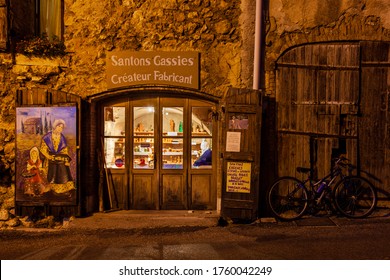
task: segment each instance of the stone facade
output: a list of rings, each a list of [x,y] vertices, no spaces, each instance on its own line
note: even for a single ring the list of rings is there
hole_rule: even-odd
[[[114,50],[154,51],[197,51],[201,53],[201,91],[219,98],[224,96],[229,87],[242,88],[251,88],[252,84],[254,28],[255,22],[255,0],[123,0],[104,1],[100,0],[64,0],[64,42],[66,46],[67,55],[61,59],[40,59],[23,57],[7,51],[0,54],[0,143],[0,220],[12,219],[14,213],[15,137],[15,97],[18,89],[27,89],[42,88],[59,90],[77,95],[83,98],[108,90],[105,78],[105,61],[107,52]],[[270,0],[265,2],[265,67],[264,87],[268,95],[275,96],[275,61],[290,47],[306,43],[333,41],[375,40],[390,41],[390,4],[387,0]],[[10,11],[10,29],[14,26],[21,28],[14,13]],[[10,0],[12,9],[18,9],[17,0]]]
[[[0,181],[1,190],[0,199],[1,209],[13,210],[15,163],[15,98],[17,90],[38,88],[59,90],[77,95],[83,98],[107,90],[105,71],[106,56],[108,51],[117,50],[146,51],[196,51],[201,53],[201,91],[216,97],[222,97],[229,87],[248,88],[251,82],[251,71],[246,70],[252,65],[250,53],[243,46],[246,39],[241,39],[245,29],[253,30],[252,22],[246,19],[247,29],[240,25],[242,4],[249,13],[249,1],[242,1],[210,0],[199,0],[125,1],[121,0],[109,1],[84,1],[64,0],[64,42],[66,46],[67,55],[61,59],[30,58],[17,54],[0,53],[0,76],[3,82],[0,86],[0,94],[2,98],[0,125],[0,169],[2,175]],[[31,1],[27,1],[22,5],[18,5],[17,0],[11,0],[11,26],[20,34],[31,32],[31,27],[22,20],[30,17],[25,6]],[[247,53],[246,58],[242,58],[243,53]],[[246,18],[254,17],[246,14]],[[245,37],[251,40],[250,36]]]
[[[221,97],[229,86],[243,87],[240,73],[242,66],[240,55],[241,47],[241,32],[239,24],[240,10],[240,1],[207,0],[181,1],[102,1],[65,1],[65,44],[72,57],[72,62],[66,72],[60,74],[56,83],[56,88],[85,96],[106,90],[105,77],[105,60],[107,51],[116,50],[132,50],[136,51],[155,50],[198,51],[203,54],[201,64],[202,91]]]

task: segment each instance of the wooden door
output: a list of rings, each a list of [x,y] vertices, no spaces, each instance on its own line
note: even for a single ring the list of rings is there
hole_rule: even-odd
[[[187,134],[188,130],[188,120],[186,112],[188,107],[186,99],[162,98],[160,100],[160,137],[161,147],[159,152],[161,156],[159,157],[160,167],[160,201],[162,209],[188,209],[188,203],[187,198],[188,194],[187,181],[188,158],[186,156],[188,149],[188,138]]]
[[[189,100],[188,112],[189,120],[187,126],[189,127],[188,138],[189,147],[187,152],[188,164],[188,197],[190,209],[216,209],[216,187],[217,176],[215,176],[217,171],[216,164],[217,148],[216,135],[215,115],[213,111],[213,104],[201,101],[193,100]]]
[[[216,136],[212,107],[211,103],[183,98],[151,98],[147,99],[116,101],[102,105],[102,119],[103,127],[102,148],[105,152],[105,166],[109,199],[113,208],[126,209],[154,210],[163,209],[216,209],[216,176],[213,176],[216,168],[215,159],[217,153],[212,153],[211,150],[217,151],[214,140]]]
[[[127,171],[129,163],[126,161],[128,153],[126,147],[129,130],[127,123],[129,119],[128,114],[128,106],[127,102],[122,100],[104,104],[101,109],[101,118],[102,129],[101,138],[98,139],[98,148],[101,152],[98,158],[100,162],[101,167],[104,172],[104,177],[101,173],[100,196],[100,200],[103,204],[103,193],[106,193],[107,200],[109,204],[110,209],[129,209],[128,190],[128,175]],[[106,191],[103,190],[103,176],[105,180]],[[99,208],[103,208],[102,204]]]
[[[155,97],[154,99],[145,99],[130,102],[131,106],[131,114],[130,131],[132,131],[130,139],[131,160],[129,172],[130,174],[131,197],[132,209],[159,209],[159,172],[160,164],[159,160],[160,156],[158,152],[160,150],[159,135],[159,126],[158,101]]]
[[[277,104],[278,156],[278,176],[286,175],[299,176],[296,172],[296,166],[312,167],[316,172],[316,176],[322,176],[329,172],[332,156],[343,153],[356,164],[358,155],[357,146],[357,123],[359,103],[360,55],[360,47],[358,43],[331,43],[300,46],[290,50],[281,57],[277,64],[277,91],[276,100]]]
[[[223,215],[233,220],[244,221],[252,221],[258,217],[258,195],[260,163],[260,148],[261,142],[260,138],[261,124],[260,110],[261,106],[261,96],[259,91],[249,90],[231,89],[226,97],[226,110],[225,119],[223,127],[223,171],[222,208]]]
[[[385,190],[379,192],[381,198],[384,194],[388,197],[390,181],[390,42],[361,42],[361,70],[361,99],[360,103],[361,109],[361,116],[359,124],[359,139],[360,167],[365,172],[361,175],[368,175],[378,188]]]
[[[159,105],[159,127],[160,141],[159,154],[157,158],[158,163],[160,204],[161,209],[216,209],[216,176],[213,176],[216,166],[216,160],[215,160],[217,148],[214,144],[216,135],[211,103],[182,98],[160,98]]]

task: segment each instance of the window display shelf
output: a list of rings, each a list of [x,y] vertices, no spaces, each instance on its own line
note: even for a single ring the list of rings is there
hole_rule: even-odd
[[[134,152],[134,156],[145,156],[152,155],[152,153],[150,152]]]
[[[154,131],[151,131],[147,132],[134,132],[134,136],[139,137],[148,136],[152,136],[154,135]]]
[[[153,169],[153,166],[148,164],[136,164],[135,162],[134,167],[136,169]]]
[[[164,169],[183,169],[183,165],[182,164],[178,164],[164,163],[163,166]]]
[[[153,139],[147,139],[139,138],[135,138],[134,141],[135,144],[152,144],[154,143]]]
[[[165,132],[164,131],[163,136],[174,137],[183,137],[183,133],[181,132]]]
[[[163,152],[163,155],[166,156],[179,156],[183,155],[183,152]]]
[[[192,136],[196,136],[194,137],[198,136],[200,137],[203,136],[211,136],[209,133],[205,132],[192,132]]]
[[[212,166],[210,165],[205,165],[201,166],[192,166],[193,169],[212,169]]]

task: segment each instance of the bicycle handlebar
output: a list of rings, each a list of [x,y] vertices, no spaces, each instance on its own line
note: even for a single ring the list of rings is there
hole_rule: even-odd
[[[333,159],[335,165],[334,168],[338,167],[343,168],[348,168],[349,170],[350,171],[356,168],[356,166],[352,165],[350,162],[350,160],[343,156],[341,156],[341,157]]]

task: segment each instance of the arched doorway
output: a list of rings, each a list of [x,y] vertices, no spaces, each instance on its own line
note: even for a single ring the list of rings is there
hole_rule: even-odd
[[[218,151],[216,122],[213,118],[214,102],[173,95],[168,96],[150,95],[146,98],[140,95],[133,96],[119,97],[107,99],[99,102],[97,108],[98,122],[98,146],[102,152],[100,158],[101,163],[104,167],[106,188],[105,193],[113,208],[128,209],[151,209],[155,210],[164,209],[216,209],[216,176],[212,176],[216,170],[216,156]]]

